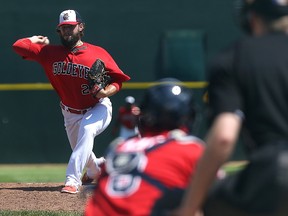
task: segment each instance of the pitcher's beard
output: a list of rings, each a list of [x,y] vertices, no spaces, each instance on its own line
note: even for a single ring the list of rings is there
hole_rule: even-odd
[[[66,39],[62,36],[60,36],[60,38],[62,45],[70,49],[72,49],[74,46],[75,48],[75,46],[80,39],[80,36],[78,35],[72,35],[72,36],[67,39]]]

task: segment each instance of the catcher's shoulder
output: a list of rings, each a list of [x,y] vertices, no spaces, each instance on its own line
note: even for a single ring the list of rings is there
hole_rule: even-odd
[[[195,144],[201,146],[205,146],[205,142],[200,138],[190,134],[188,134],[182,130],[180,129],[176,129],[171,131],[170,132],[169,136],[174,139],[177,143],[177,144],[186,145],[193,145]]]

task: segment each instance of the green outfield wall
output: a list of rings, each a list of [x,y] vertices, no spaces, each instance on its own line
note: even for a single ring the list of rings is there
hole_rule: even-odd
[[[1,152],[0,163],[52,163],[67,162],[71,152],[65,132],[58,97],[51,87],[41,67],[34,62],[23,60],[12,51],[12,44],[19,38],[40,35],[48,36],[51,43],[57,44],[59,40],[56,31],[59,13],[66,9],[75,9],[79,11],[85,21],[86,25],[84,40],[103,47],[109,51],[116,61],[121,69],[131,77],[131,81],[124,85],[122,91],[111,97],[115,114],[127,95],[131,95],[136,98],[136,102],[140,102],[144,91],[151,82],[163,77],[174,77],[189,83],[189,87],[194,90],[199,106],[203,106],[202,98],[207,84],[205,74],[207,63],[217,52],[239,36],[240,32],[233,17],[233,1],[229,0],[214,1],[210,0],[177,0],[126,0],[88,1],[54,0],[41,2],[34,0],[26,1],[12,0],[6,2],[0,10],[2,21],[2,30],[0,46],[1,65],[0,98],[1,102],[0,111],[0,138]],[[105,132],[95,139],[95,153],[99,156],[105,152],[106,147],[112,140],[111,130],[114,123],[114,117],[111,124]],[[201,109],[201,113],[195,134],[204,137],[206,131],[205,112]],[[237,151],[234,158],[241,158],[241,154]]]

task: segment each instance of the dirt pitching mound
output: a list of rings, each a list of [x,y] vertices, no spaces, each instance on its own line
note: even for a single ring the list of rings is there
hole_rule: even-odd
[[[12,210],[16,211],[23,210],[32,210],[55,211],[67,211],[84,212],[85,207],[87,200],[91,197],[92,191],[92,187],[88,186],[82,187],[81,192],[76,194],[59,193],[64,184],[58,183],[0,183],[0,210]]]

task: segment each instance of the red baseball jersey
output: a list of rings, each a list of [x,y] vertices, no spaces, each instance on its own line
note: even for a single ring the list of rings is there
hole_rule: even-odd
[[[184,189],[188,184],[191,176],[194,172],[197,162],[201,156],[204,149],[203,142],[197,138],[192,136],[175,136],[176,131],[172,132],[166,132],[155,136],[135,137],[127,140],[117,145],[114,150],[107,154],[104,171],[99,180],[92,198],[88,201],[85,212],[86,216],[105,216],[109,215],[118,216],[122,215],[131,216],[144,216],[149,215],[157,199],[161,197],[163,193],[162,187],[170,189],[176,188],[180,188]]]
[[[127,81],[131,78],[123,73],[119,68],[113,59],[107,51],[101,47],[86,43],[71,50],[61,45],[46,45],[34,44],[27,38],[20,39],[13,44],[13,50],[25,59],[36,61],[42,65],[51,84],[58,94],[62,102],[67,106],[77,109],[85,109],[94,106],[98,101],[98,99],[91,96],[88,85],[87,74],[96,59],[101,59],[104,63],[112,79],[112,83],[118,90],[122,87],[122,82]]]
[[[128,108],[124,106],[119,108],[118,115],[118,119],[119,123],[129,129],[133,129],[135,128],[137,124],[137,120],[138,116],[137,112],[134,111],[140,109],[136,106],[134,105],[133,104],[131,108]]]

